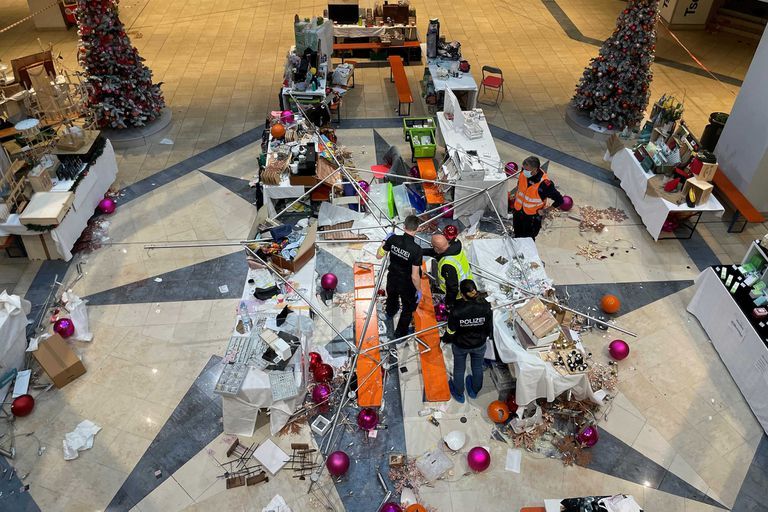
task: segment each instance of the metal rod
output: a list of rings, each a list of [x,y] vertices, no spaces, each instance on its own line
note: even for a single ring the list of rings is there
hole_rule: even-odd
[[[407,340],[411,337],[419,335],[425,333],[443,326],[448,324],[446,322],[442,322],[435,325],[404,336],[399,337],[380,344],[376,347],[373,347],[363,350],[362,353],[365,353],[375,349],[381,347]]]
[[[275,220],[288,210],[294,205],[302,200],[306,197],[310,195],[314,190],[318,188],[322,185],[329,185],[325,182],[332,176],[333,176],[341,171],[341,166],[335,170],[322,181],[319,182],[313,186],[307,191],[289,204],[273,217],[269,220]]]
[[[482,188],[461,184],[451,183],[446,181],[418,178],[393,174],[386,174],[387,179],[412,181],[439,185],[443,185],[478,191],[482,190]],[[364,169],[352,167],[348,167],[347,169],[356,171],[362,173],[375,174],[369,169]]]
[[[270,238],[269,239],[251,240],[241,240],[200,242],[192,241],[185,242],[183,241],[162,243],[164,242],[154,243],[145,243],[143,248],[148,250],[159,249],[186,248],[209,247],[241,246],[247,244],[269,244],[274,241]]]

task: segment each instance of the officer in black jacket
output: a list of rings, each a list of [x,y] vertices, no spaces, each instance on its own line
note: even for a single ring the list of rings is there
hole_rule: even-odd
[[[422,296],[420,288],[421,280],[422,249],[416,242],[414,238],[420,223],[417,216],[409,216],[404,220],[404,235],[389,235],[377,253],[377,257],[381,260],[389,251],[390,257],[386,288],[387,295],[385,320],[390,338],[395,339],[406,335],[410,326],[413,314]],[[394,317],[402,303],[402,309],[396,330],[394,326]]]
[[[491,305],[480,295],[473,280],[462,280],[459,287],[463,299],[457,301],[454,307],[449,314],[446,334],[444,341],[452,344],[452,349],[454,362],[453,379],[448,382],[452,396],[460,403],[466,401],[464,397],[466,358],[469,354],[471,361],[471,375],[466,375],[466,388],[470,398],[475,399],[483,384],[483,362],[487,339],[492,337],[493,329]]]

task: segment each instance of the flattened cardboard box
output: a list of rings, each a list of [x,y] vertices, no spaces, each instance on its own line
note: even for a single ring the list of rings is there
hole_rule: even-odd
[[[49,338],[39,343],[38,350],[33,353],[37,361],[52,381],[56,387],[60,389],[86,372],[84,365],[67,343],[58,334],[54,334]]]

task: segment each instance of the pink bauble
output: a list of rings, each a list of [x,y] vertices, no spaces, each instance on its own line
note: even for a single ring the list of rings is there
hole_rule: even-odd
[[[409,171],[409,175],[413,178],[420,178],[420,173],[418,167],[419,166],[412,166]]]
[[[401,506],[396,503],[392,502],[388,502],[383,504],[381,508],[380,507],[379,512],[403,512]]]
[[[312,400],[317,404],[319,404],[327,402],[331,394],[332,390],[328,384],[324,383],[319,383],[313,388],[312,393]]]
[[[347,472],[350,466],[350,458],[344,451],[336,451],[331,453],[326,460],[326,466],[330,474],[335,477],[341,476]]]
[[[630,349],[629,345],[625,341],[620,339],[617,339],[612,341],[609,345],[609,352],[612,358],[618,361],[625,359],[629,355]]]
[[[358,414],[357,423],[360,429],[369,431],[375,429],[378,424],[379,420],[378,414],[374,409],[370,408],[362,408]]]
[[[509,177],[509,175],[513,175],[518,172],[518,164],[515,162],[510,161],[512,162],[507,162],[505,166],[505,172]]]
[[[675,220],[671,219],[667,219],[663,224],[662,229],[662,231],[667,232],[674,232],[679,226],[678,222]]]
[[[453,217],[453,207],[448,205],[446,205],[441,208],[442,213],[442,217],[448,219],[452,219]]]
[[[23,417],[29,415],[32,411],[34,407],[35,401],[31,395],[27,394],[24,394],[19,396],[14,399],[11,404],[11,412],[14,417]]]
[[[490,466],[491,458],[490,453],[484,447],[474,447],[467,453],[467,461],[470,468],[471,469],[476,472],[481,472],[485,470]]]
[[[568,196],[569,195],[564,195],[563,198],[563,202],[560,207],[561,210],[566,212],[572,209],[574,203],[572,197]]]
[[[577,439],[583,446],[588,447],[592,447],[597,443],[599,438],[599,434],[596,426],[590,425],[581,430],[577,435]]]
[[[72,321],[68,318],[61,318],[56,321],[53,328],[55,332],[63,338],[67,338],[73,335],[75,330],[75,327]]]
[[[442,322],[447,320],[448,314],[446,303],[440,302],[435,305],[435,314],[436,320]]]
[[[357,182],[360,189],[361,189],[363,193],[368,194],[370,190],[370,185],[367,181],[363,180],[361,180]]]
[[[295,119],[294,116],[293,112],[289,110],[283,110],[280,116],[280,119],[281,123],[289,125],[293,123]]]
[[[321,278],[321,287],[325,290],[335,290],[338,283],[338,279],[336,275],[332,273],[325,273]]]
[[[101,213],[106,214],[110,214],[114,212],[116,208],[116,202],[111,198],[105,197],[98,203],[97,208]]]

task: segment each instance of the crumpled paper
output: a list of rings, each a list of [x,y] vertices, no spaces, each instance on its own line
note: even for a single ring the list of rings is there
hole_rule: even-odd
[[[88,316],[86,306],[87,301],[82,299],[78,296],[70,292],[63,292],[62,299],[65,304],[65,309],[70,313],[70,317],[75,327],[75,331],[72,338],[79,341],[88,342],[93,341],[93,335],[90,330]]]
[[[266,507],[262,508],[262,512],[293,512],[282,497],[281,495],[275,495]]]
[[[78,452],[84,450],[92,448],[95,436],[102,428],[89,420],[83,420],[73,431],[66,434],[63,442],[64,460],[72,460],[78,458]]]
[[[0,294],[0,308],[2,308],[8,316],[16,315],[23,311],[25,314],[29,314],[31,309],[31,303],[17,295],[12,295],[7,293],[7,290],[3,290]]]

